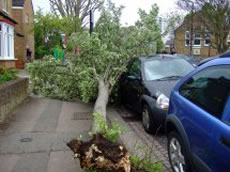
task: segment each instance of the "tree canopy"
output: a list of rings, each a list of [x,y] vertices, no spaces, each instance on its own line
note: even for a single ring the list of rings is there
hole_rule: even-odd
[[[109,96],[121,74],[126,70],[127,63],[133,58],[154,54],[156,53],[157,49],[163,47],[157,47],[156,44],[161,41],[161,34],[159,26],[157,22],[158,12],[158,7],[154,4],[149,13],[143,10],[139,10],[140,19],[135,26],[127,27],[123,27],[120,22],[120,19],[123,7],[116,7],[111,1],[103,10],[95,28],[95,32],[91,35],[87,32],[83,32],[75,33],[72,37],[73,42],[79,47],[80,51],[78,55],[73,56],[73,62],[77,68],[76,72],[81,76],[80,82],[81,90],[80,89],[81,94],[85,100],[91,99],[91,95],[88,90],[98,90],[97,100],[95,105],[94,112],[101,114],[105,117],[106,113],[106,106],[108,102]]]
[[[50,13],[45,14],[40,10],[36,12],[35,17],[34,27],[35,39],[35,55],[36,59],[42,58],[43,56],[51,54],[52,47],[53,48],[62,47],[61,34],[71,35],[71,33],[78,31],[82,30],[81,29],[80,21],[76,18],[75,19],[69,18],[62,18],[58,16],[54,15]]]
[[[85,103],[91,100],[96,100],[94,108],[94,114],[101,114],[105,120],[106,118],[106,109],[110,96],[122,73],[126,71],[126,66],[131,59],[143,56],[153,55],[162,48],[162,34],[158,22],[158,15],[159,9],[157,5],[153,5],[150,11],[139,10],[139,14],[140,18],[134,26],[123,26],[120,21],[123,7],[121,6],[118,7],[109,1],[107,5],[103,8],[99,19],[96,24],[94,32],[90,35],[88,31],[84,30],[72,34],[70,41],[72,42],[75,48],[79,50],[78,53],[73,53],[68,55],[65,65],[65,70],[56,63],[53,65],[53,60],[45,60],[32,64],[28,67],[29,71],[32,75],[31,80],[36,92],[41,93],[54,97],[57,92],[59,94],[55,97],[65,99],[72,98],[72,94],[73,90],[77,90],[74,95],[78,94]],[[47,74],[42,74],[43,68],[48,68],[44,71],[54,70],[55,71],[50,73],[47,80]],[[71,82],[67,79],[65,82],[66,77],[73,78]],[[60,81],[63,82],[62,86],[60,86]],[[55,89],[56,86],[61,88]],[[171,25],[174,22],[170,22]]]
[[[89,13],[90,10],[94,11],[102,7],[104,0],[49,0],[51,9],[55,14],[59,15],[64,18],[68,17],[69,18],[78,18],[81,22],[84,25],[88,23],[88,19]]]

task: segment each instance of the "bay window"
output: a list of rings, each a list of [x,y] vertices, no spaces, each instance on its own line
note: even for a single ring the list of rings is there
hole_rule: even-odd
[[[7,60],[15,59],[14,58],[14,30],[13,26],[10,25],[6,23],[0,22],[0,59]]]

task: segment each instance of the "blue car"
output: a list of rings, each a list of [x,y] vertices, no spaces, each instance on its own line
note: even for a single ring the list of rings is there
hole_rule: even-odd
[[[168,152],[171,165],[174,172],[185,172],[189,171],[204,172],[208,171],[219,172],[230,172],[230,57],[225,58],[214,59],[198,67],[192,72],[179,81],[171,93],[169,109],[166,121],[166,130],[168,138]]]

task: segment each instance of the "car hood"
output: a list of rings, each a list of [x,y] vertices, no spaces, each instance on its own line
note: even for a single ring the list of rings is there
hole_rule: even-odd
[[[171,92],[174,87],[178,81],[179,80],[168,80],[166,81],[147,81],[146,80],[145,85],[148,91],[151,95],[152,96],[157,97],[157,93],[159,92],[162,93],[168,97],[170,97]]]

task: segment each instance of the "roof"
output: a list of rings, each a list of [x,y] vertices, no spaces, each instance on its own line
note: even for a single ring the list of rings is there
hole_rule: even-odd
[[[12,0],[12,6],[15,7],[23,7],[24,5],[25,0]]]
[[[227,57],[223,58],[216,58],[209,61],[200,66],[199,67],[203,69],[203,68],[219,65],[230,65],[230,57]]]
[[[208,58],[205,59],[201,61],[198,65],[199,66],[203,65],[203,64],[216,59],[221,58],[230,58],[230,51],[228,51],[220,55]]]

